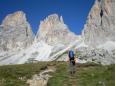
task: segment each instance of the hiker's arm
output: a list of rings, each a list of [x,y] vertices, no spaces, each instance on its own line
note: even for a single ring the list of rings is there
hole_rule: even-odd
[[[75,60],[75,63],[78,63],[78,58],[76,56]]]
[[[75,63],[79,62],[78,61],[77,57],[78,58],[76,55],[74,61],[75,59]]]
[[[66,61],[69,62],[69,58],[68,56]]]

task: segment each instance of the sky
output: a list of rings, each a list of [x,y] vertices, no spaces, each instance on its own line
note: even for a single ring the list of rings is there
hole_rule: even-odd
[[[36,34],[38,30],[39,26],[41,20],[45,19],[48,15],[56,13],[57,14],[60,16],[63,16],[64,22],[69,28],[70,30],[71,31],[78,35],[80,35],[84,26],[84,25],[86,22],[88,14],[95,1],[96,0],[0,0],[0,23],[1,23],[3,19],[4,19],[7,14],[10,14],[14,12],[19,11],[19,10],[25,12],[23,13],[27,13],[26,14],[27,19],[31,26],[34,33]]]

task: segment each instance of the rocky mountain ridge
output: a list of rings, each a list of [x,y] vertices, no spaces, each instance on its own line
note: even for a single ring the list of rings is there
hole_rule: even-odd
[[[81,63],[90,61],[91,62],[95,61],[95,62],[103,64],[103,65],[110,64],[114,63],[115,56],[114,52],[115,48],[114,49],[115,44],[114,35],[115,37],[114,26],[114,7],[113,9],[114,4],[114,0],[96,0],[88,16],[88,19],[80,36],[76,35],[72,32],[70,30],[63,20],[63,18],[61,15],[60,17],[56,14],[49,15],[47,18],[40,22],[39,29],[35,37],[33,37],[33,33],[30,25],[27,21],[25,13],[21,11],[16,12],[12,14],[10,14],[6,17],[5,18],[0,26],[0,52],[1,50],[0,57],[0,65],[9,64],[20,64],[28,62],[30,59],[36,61],[50,61],[55,60],[66,61],[67,54],[64,54],[70,49],[74,49],[76,52],[76,50],[81,53],[78,60]]]

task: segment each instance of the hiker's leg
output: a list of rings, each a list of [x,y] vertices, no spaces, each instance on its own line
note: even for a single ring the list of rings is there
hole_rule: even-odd
[[[71,67],[71,63],[69,63],[69,70],[70,74],[72,74]]]
[[[71,72],[73,75],[74,67],[74,66],[72,62],[71,63]]]
[[[75,62],[73,62],[72,67],[72,71],[74,75],[75,72]]]
[[[77,72],[76,71],[75,67],[77,66],[73,65],[73,73]]]

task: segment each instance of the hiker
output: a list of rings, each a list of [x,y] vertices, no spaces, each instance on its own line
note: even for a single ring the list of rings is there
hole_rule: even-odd
[[[70,69],[70,73],[73,74],[75,73],[75,62],[76,58],[75,60],[75,55],[73,50],[69,50],[68,55],[68,60]]]

